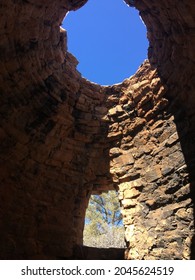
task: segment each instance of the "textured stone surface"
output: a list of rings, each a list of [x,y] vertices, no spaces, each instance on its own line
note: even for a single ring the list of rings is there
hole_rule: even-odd
[[[85,80],[76,69],[77,61],[67,50],[67,32],[59,27],[67,11],[79,8],[88,1],[69,0],[43,1],[34,0],[24,1],[2,0],[0,6],[0,175],[0,257],[4,259],[40,259],[73,258],[75,245],[81,245],[85,212],[90,194],[115,188],[119,190],[119,198],[123,207],[123,213],[127,246],[125,259],[187,259],[195,257],[194,236],[194,171],[195,151],[194,140],[195,134],[194,59],[194,15],[195,10],[194,1],[153,1],[145,0],[125,1],[138,9],[147,27],[149,43],[148,60],[142,64],[135,75],[119,84],[103,87]]]

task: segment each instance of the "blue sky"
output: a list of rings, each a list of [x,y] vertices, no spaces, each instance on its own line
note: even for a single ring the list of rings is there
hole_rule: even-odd
[[[66,29],[68,34],[68,50],[78,59],[79,63],[77,68],[80,73],[81,71],[82,76],[93,82],[103,85],[109,85],[121,82],[135,73],[138,68],[147,56],[148,41],[146,37],[146,29],[140,18],[137,9],[128,7],[122,0],[89,0],[81,9],[69,13],[65,19],[62,27]]]

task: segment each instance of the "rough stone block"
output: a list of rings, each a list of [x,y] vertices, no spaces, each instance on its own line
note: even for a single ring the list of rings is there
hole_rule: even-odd
[[[162,174],[161,172],[161,168],[157,166],[151,166],[151,170],[147,171],[146,170],[146,174],[145,176],[146,180],[150,183],[156,181],[161,178]]]

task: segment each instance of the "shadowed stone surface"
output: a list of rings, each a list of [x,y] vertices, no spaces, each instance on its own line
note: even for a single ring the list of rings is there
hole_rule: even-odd
[[[114,189],[119,189],[119,198],[123,207],[126,245],[125,259],[187,259],[195,257],[194,236],[195,129],[194,64],[194,26],[195,5],[193,0],[185,1],[167,0],[162,2],[145,0],[125,1],[137,8],[147,27],[149,43],[148,60],[142,64],[135,75],[119,84],[103,87],[83,79],[76,69],[77,61],[67,50],[67,35],[60,25],[67,12],[81,7],[86,1],[55,0],[40,1],[34,0],[24,1],[2,0],[0,6],[0,164],[0,258],[5,259],[38,259],[73,258],[75,245],[81,245],[86,207],[91,193]]]

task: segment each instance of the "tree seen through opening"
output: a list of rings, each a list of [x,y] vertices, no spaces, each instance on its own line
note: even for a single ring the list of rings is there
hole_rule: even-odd
[[[83,242],[85,246],[95,247],[102,248],[110,248],[108,247],[117,248],[125,248],[124,237],[124,230],[121,211],[120,210],[120,205],[118,199],[118,193],[115,191],[110,191],[99,195],[92,195],[89,201],[89,204],[86,212],[84,233]]]

